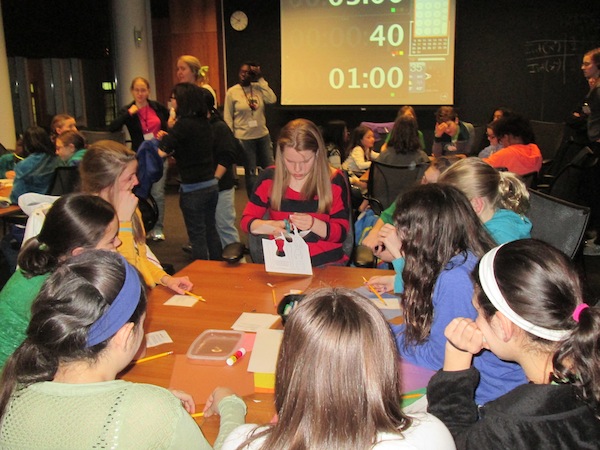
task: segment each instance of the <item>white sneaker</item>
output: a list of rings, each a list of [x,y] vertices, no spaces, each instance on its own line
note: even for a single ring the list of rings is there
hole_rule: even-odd
[[[146,238],[156,242],[157,241],[164,241],[165,237],[164,233],[162,229],[153,229],[148,233]]]

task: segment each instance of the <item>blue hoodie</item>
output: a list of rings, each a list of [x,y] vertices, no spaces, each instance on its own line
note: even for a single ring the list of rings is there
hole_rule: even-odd
[[[484,223],[484,226],[496,243],[500,245],[509,242],[520,239],[526,239],[531,237],[530,234],[532,226],[530,220],[526,217],[518,214],[513,211],[505,209],[498,209],[490,220]]]

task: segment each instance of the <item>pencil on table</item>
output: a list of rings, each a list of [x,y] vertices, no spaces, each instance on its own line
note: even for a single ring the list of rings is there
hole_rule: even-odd
[[[193,297],[201,301],[206,302],[206,301],[202,296],[198,295],[186,290],[187,291],[184,291],[185,294]]]
[[[364,276],[363,279],[365,283],[371,292],[373,292],[381,302],[383,304],[387,307],[387,303],[385,301],[377,291],[370,285],[369,285],[367,280]]]
[[[136,364],[141,363],[149,361],[163,357],[168,356],[174,353],[173,351],[169,351],[167,352],[161,353],[151,356],[146,357],[139,359],[134,363]]]

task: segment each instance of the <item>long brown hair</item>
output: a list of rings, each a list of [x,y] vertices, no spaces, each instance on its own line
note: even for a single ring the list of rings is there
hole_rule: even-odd
[[[276,371],[275,402],[279,422],[252,435],[241,447],[262,436],[267,436],[262,449],[365,449],[374,445],[379,432],[400,433],[410,427],[411,421],[401,410],[401,388],[398,352],[389,326],[376,306],[353,290],[324,288],[310,293],[292,313],[286,323]]]
[[[279,210],[286,190],[289,185],[290,175],[285,165],[283,152],[286,147],[290,147],[297,151],[312,151],[315,155],[315,160],[311,171],[308,175],[302,189],[301,196],[306,199],[318,198],[318,213],[329,212],[333,199],[331,184],[332,172],[328,163],[327,154],[322,136],[317,126],[312,122],[306,119],[294,119],[282,128],[278,141],[275,160],[275,170],[272,189],[270,196],[271,205],[275,210]]]
[[[101,191],[107,188],[111,189],[110,197],[114,197],[114,192],[117,187],[118,179],[129,163],[136,160],[135,152],[120,143],[110,140],[100,140],[90,145],[83,158],[79,166],[81,181],[81,191],[84,192],[98,195]],[[136,243],[145,245],[145,231],[142,223],[137,214],[135,212],[131,218],[134,237]],[[112,198],[108,201],[116,208],[116,200]]]
[[[501,172],[478,158],[465,158],[453,164],[440,176],[438,182],[449,184],[458,188],[466,195],[469,200],[479,197],[486,199],[492,208],[497,209],[501,208],[511,210],[520,215],[525,214],[529,207],[529,193],[524,183],[516,174],[509,172]]]
[[[480,258],[495,245],[464,194],[454,187],[437,183],[416,186],[407,191],[397,199],[394,221],[401,240],[405,259],[405,267],[402,274],[405,290],[402,298],[404,321],[406,325],[405,338],[406,344],[420,344],[428,338],[433,320],[433,288],[439,275],[453,257],[462,254],[467,258],[467,252],[471,252]]]

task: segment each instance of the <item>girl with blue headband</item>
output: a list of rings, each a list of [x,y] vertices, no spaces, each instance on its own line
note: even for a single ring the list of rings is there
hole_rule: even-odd
[[[8,360],[0,381],[0,448],[72,449],[91,448],[113,448],[212,449],[189,413],[194,411],[194,403],[190,396],[182,393],[176,396],[164,388],[114,379],[138,353],[144,338],[143,323],[146,311],[146,294],[140,274],[117,253],[93,250],[72,258],[57,269],[44,285],[32,308],[32,316],[25,340]],[[242,400],[223,388],[219,388],[213,393],[214,403],[206,410],[222,415],[221,429],[215,445],[219,446],[229,432],[243,422],[246,408]]]
[[[483,257],[473,273],[477,288],[473,300],[478,313],[477,319],[456,318],[445,329],[447,342],[443,369],[432,378],[427,389],[429,411],[445,422],[452,433],[459,449],[507,448],[516,449],[534,448],[555,449],[598,448],[600,441],[600,308],[587,305],[584,301],[578,273],[568,257],[544,242],[533,240],[518,240],[493,249]],[[474,355],[490,350],[504,360],[517,362],[522,366],[530,382],[479,408],[474,401],[474,392],[479,379],[479,371],[470,365]]]

